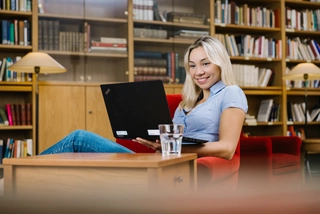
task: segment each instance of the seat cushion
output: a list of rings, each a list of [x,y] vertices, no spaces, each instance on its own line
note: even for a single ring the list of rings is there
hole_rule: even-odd
[[[291,172],[296,171],[300,169],[300,157],[298,156],[288,154],[280,153],[273,153],[272,158],[272,162],[273,174],[279,174]]]

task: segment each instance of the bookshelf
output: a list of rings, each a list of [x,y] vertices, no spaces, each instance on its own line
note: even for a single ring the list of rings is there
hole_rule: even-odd
[[[310,41],[313,40],[319,43],[320,29],[317,25],[315,21],[310,20],[311,16],[315,16],[319,17],[319,11],[318,13],[315,11],[320,10],[320,2],[302,1],[297,1],[287,0],[283,2],[286,15],[283,21],[285,26],[283,30],[284,32],[283,41],[294,40],[299,38],[303,46],[310,46]],[[294,82],[294,85],[290,85],[287,81],[283,86],[284,95],[286,99],[287,103],[304,103],[304,88],[301,87],[301,83]],[[289,69],[302,62],[311,62],[320,67],[320,58],[313,58],[307,57],[301,53],[303,59],[298,59],[287,53],[284,64],[284,69],[289,68]],[[319,103],[320,92],[319,88],[315,88],[311,85],[309,85],[307,90],[308,102],[308,110],[310,113],[314,107]],[[319,130],[320,122],[308,122],[308,138],[319,138],[320,136],[318,130]],[[309,18],[309,22],[304,23],[303,27],[298,27],[294,22],[293,18],[297,16],[297,12],[299,12],[304,16],[303,14],[310,14],[305,16]],[[295,122],[289,122],[285,125],[293,125],[295,129],[299,129],[304,128],[304,122]],[[291,17],[288,15],[291,11]],[[304,20],[308,20],[308,19],[304,18]]]
[[[6,104],[31,104],[30,117],[31,121],[27,124],[20,123],[15,125],[8,126],[0,125],[0,139],[6,140],[9,138],[19,140],[32,139],[32,153],[35,154],[36,141],[35,110],[35,78],[31,75],[22,74],[4,71],[3,75],[0,82],[0,107],[4,109]],[[15,9],[8,6],[2,9],[3,5],[1,5],[0,15],[1,17],[1,32],[4,33],[5,24],[7,27],[7,38],[1,33],[0,50],[0,60],[10,62],[16,60],[23,56],[30,51],[36,50],[33,45],[35,40],[32,36],[36,30],[33,24],[36,20],[33,8],[37,8],[35,2],[29,1],[24,2],[29,4],[20,5],[16,5]],[[19,24],[21,24],[21,28],[19,30]]]
[[[301,62],[313,62],[320,67],[320,59],[296,59],[291,56],[287,43],[297,37],[304,41],[308,39],[319,42],[320,30],[293,29],[288,27],[287,18],[287,8],[312,11],[320,9],[320,3],[307,1],[285,0],[238,0],[230,1],[229,21],[222,20],[222,10],[218,9],[219,5],[227,2],[223,0],[156,0],[160,14],[173,12],[178,13],[205,15],[202,23],[192,21],[184,22],[173,21],[164,16],[152,21],[148,15],[141,15],[141,11],[137,11],[137,2],[133,0],[42,0],[43,10],[32,10],[32,12],[0,10],[1,15],[8,18],[16,17],[29,20],[31,24],[32,45],[25,46],[17,45],[0,45],[0,49],[8,51],[5,55],[15,56],[32,51],[40,51],[47,52],[67,69],[67,73],[40,76],[40,108],[40,127],[48,134],[51,128],[59,130],[63,127],[68,131],[78,128],[86,129],[99,133],[97,127],[110,126],[100,121],[94,128],[93,123],[87,122],[87,118],[95,114],[100,109],[91,107],[79,108],[63,107],[75,94],[68,91],[78,87],[83,100],[79,105],[89,105],[89,102],[97,102],[100,92],[98,88],[101,83],[135,81],[136,73],[136,68],[135,52],[151,51],[165,53],[170,52],[179,54],[175,64],[177,69],[183,66],[183,55],[186,48],[193,42],[195,38],[186,38],[181,35],[174,37],[174,33],[180,31],[193,31],[206,32],[219,38],[232,39],[238,44],[249,38],[253,41],[263,38],[274,44],[273,51],[263,52],[264,54],[244,52],[243,45],[238,46],[238,55],[234,49],[230,49],[231,60],[235,67],[236,76],[245,77],[251,73],[242,73],[245,68],[252,67],[273,70],[272,81],[266,86],[253,85],[246,82],[240,82],[249,102],[249,114],[257,116],[261,99],[272,99],[280,105],[279,121],[267,122],[259,122],[255,124],[244,124],[243,131],[254,135],[286,135],[288,125],[293,125],[298,128],[304,127],[302,122],[287,122],[287,102],[303,102],[304,90],[298,87],[292,87],[282,80],[282,75],[290,68]],[[43,40],[43,20],[54,23],[59,22],[59,33],[67,32],[77,38],[76,33],[85,33],[88,25],[90,25],[90,40],[108,37],[126,39],[127,51],[107,52],[93,52],[87,51],[86,46],[75,49],[49,48],[49,43],[44,49]],[[274,17],[271,22],[256,22],[247,25],[243,16],[239,16],[240,23],[233,17],[233,8],[241,10],[249,8],[257,14],[267,14]],[[166,37],[158,38],[134,36],[134,31],[140,29],[164,30],[168,33]],[[54,138],[47,134],[41,135],[39,144],[41,148],[51,145],[67,133],[60,131]],[[320,88],[308,88],[308,102],[309,110],[319,102]],[[166,93],[180,93],[183,84],[169,82],[165,87]],[[309,126],[313,137],[320,137],[318,131],[320,122],[311,122]],[[50,100],[57,94],[65,92],[67,96],[61,96],[61,106],[57,109],[54,102]],[[70,114],[64,117],[51,117],[53,122],[49,125],[47,112],[53,112],[57,115]],[[84,122],[79,125],[70,122],[70,118],[84,118]],[[38,0],[32,0],[33,8],[37,8]],[[112,138],[112,134],[106,134],[105,137]],[[79,43],[81,39],[70,39],[75,40]],[[169,20],[163,22],[163,17]],[[95,100],[89,100],[91,95]],[[1,86],[8,87],[1,82]],[[88,90],[92,92],[90,96]]]

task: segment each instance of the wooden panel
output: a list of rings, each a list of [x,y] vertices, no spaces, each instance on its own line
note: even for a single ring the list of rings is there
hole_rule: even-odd
[[[79,129],[85,129],[85,86],[40,86],[39,91],[39,152],[43,151],[43,150],[52,145],[64,137],[72,131]]]
[[[109,120],[105,105],[101,91],[100,86],[87,86],[86,89],[86,119],[87,117],[86,126],[86,130],[91,131],[102,136],[111,140],[115,140]]]

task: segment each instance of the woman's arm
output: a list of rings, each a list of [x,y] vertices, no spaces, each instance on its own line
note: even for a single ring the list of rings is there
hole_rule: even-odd
[[[223,158],[228,160],[232,159],[238,143],[243,124],[245,116],[244,110],[237,108],[228,108],[223,111],[220,118],[219,137],[219,141],[215,142],[210,142],[200,145],[201,146],[195,145],[186,145],[182,146],[182,153],[197,153],[199,157],[210,156],[214,156]]]
[[[210,156],[214,156],[223,158],[228,160],[232,159],[238,143],[243,124],[245,116],[244,110],[237,108],[228,108],[223,111],[220,118],[219,137],[219,141],[215,142],[209,142],[204,144],[198,145],[182,145],[182,153],[197,153],[199,157]],[[140,138],[133,140],[138,142],[150,148],[157,150],[161,150],[161,145],[159,140],[153,142]]]

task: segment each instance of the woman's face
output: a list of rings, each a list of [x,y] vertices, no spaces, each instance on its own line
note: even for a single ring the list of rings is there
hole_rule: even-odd
[[[196,84],[202,89],[208,89],[217,82],[221,80],[221,72],[220,67],[214,64],[209,60],[203,47],[197,47],[191,51],[189,59],[189,69],[190,75],[193,79]]]

